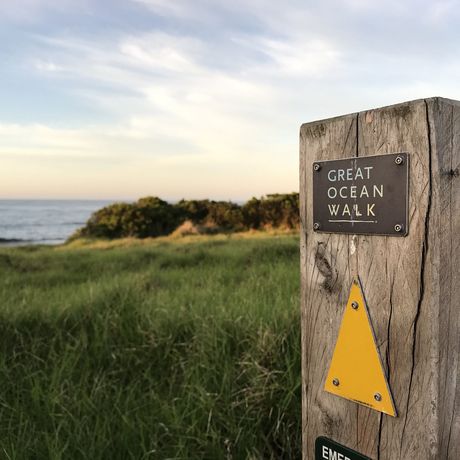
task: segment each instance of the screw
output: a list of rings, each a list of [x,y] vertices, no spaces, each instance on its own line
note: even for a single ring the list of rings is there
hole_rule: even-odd
[[[403,227],[401,224],[397,224],[394,226],[394,230],[399,233],[400,232],[402,231]]]
[[[319,163],[315,163],[313,168],[314,168],[315,171],[319,171],[321,169],[321,165]]]
[[[332,382],[334,386],[339,386],[340,384],[339,380],[340,379],[334,378]]]
[[[382,397],[380,393],[375,393],[374,395],[374,399],[379,402],[382,400]]]
[[[353,309],[357,310],[359,306],[358,302],[354,301],[353,301],[351,305]]]
[[[319,230],[320,226],[321,225],[317,222],[315,222],[313,226],[314,231],[315,230]]]
[[[395,163],[398,165],[400,165],[404,163],[404,161],[403,157],[398,155],[395,159]]]

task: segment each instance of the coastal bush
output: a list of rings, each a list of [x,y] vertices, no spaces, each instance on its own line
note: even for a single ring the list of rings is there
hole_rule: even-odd
[[[182,220],[177,208],[162,200],[157,197],[147,197],[139,200],[131,206],[131,212],[126,215],[124,221],[124,234],[121,236],[129,236],[141,238],[152,237],[167,235],[173,231]]]
[[[92,214],[84,227],[78,230],[71,238],[86,237],[116,239],[114,238],[132,237],[143,238],[167,235],[173,231],[183,220],[179,209],[163,200],[157,197],[148,197],[140,199],[136,202],[131,204],[125,203],[118,203],[112,204],[101,209]]]
[[[189,220],[196,224],[202,223],[208,215],[210,206],[210,200],[180,200],[176,205],[177,209],[178,209],[185,220]]]
[[[92,214],[85,227],[77,231],[79,236],[91,236],[97,238],[118,238],[123,235],[124,231],[125,223],[131,213],[132,205],[125,203],[114,203],[99,210]]]
[[[116,203],[105,207],[93,213],[85,226],[72,235],[71,239],[82,237],[111,239],[127,237],[134,237],[141,238],[162,236],[170,234],[188,220],[207,233],[233,232],[254,229],[278,228],[295,229],[299,227],[299,193],[290,194],[271,194],[261,198],[252,198],[242,206],[230,201],[196,200],[182,200],[175,204],[170,204],[157,197],[145,197],[133,203]]]
[[[246,227],[255,229],[268,228],[279,228],[294,229],[299,227],[299,193],[292,193],[290,194],[270,194],[260,199],[253,198],[243,205],[242,210]]]

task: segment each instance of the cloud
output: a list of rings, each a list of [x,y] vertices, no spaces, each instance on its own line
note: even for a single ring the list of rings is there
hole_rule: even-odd
[[[36,60],[35,63],[35,67],[38,71],[49,72],[58,72],[64,70],[64,68],[58,65],[51,61],[47,60]]]
[[[167,16],[173,15],[181,17],[188,16],[191,10],[186,3],[180,1],[158,0],[131,0],[134,2],[143,5],[147,7],[153,11],[159,14]]]
[[[0,22],[25,23],[27,24],[46,21],[51,14],[60,14],[72,12],[82,12],[87,11],[90,4],[90,0],[61,0],[57,1],[53,0],[0,0],[1,13]]]
[[[0,154],[3,160],[3,167],[0,173],[0,197],[56,197],[113,198],[132,199],[147,195],[157,195],[173,200],[185,197],[235,199],[244,199],[254,194],[259,195],[266,193],[267,181],[277,185],[276,190],[293,190],[288,167],[281,155],[272,162],[262,161],[259,152],[246,152],[246,158],[239,155],[228,155],[224,144],[215,144],[213,152],[190,152],[187,146],[179,145],[177,137],[172,138],[176,145],[175,153],[170,143],[166,146],[169,150],[169,154],[161,155],[161,142],[144,137],[155,124],[155,120],[141,118],[125,126],[78,130],[57,129],[42,125],[0,124],[1,143]]]
[[[39,157],[44,154],[57,158],[65,156],[70,153],[73,157],[77,156],[89,159],[93,154],[97,148],[97,144],[96,140],[89,131],[82,130],[60,129],[50,127],[43,124],[8,124],[2,123],[0,126],[0,134],[2,141],[0,147],[0,154],[19,155],[25,154]],[[106,156],[110,156],[108,151]]]
[[[199,70],[198,66],[194,61],[194,56],[199,55],[202,47],[202,43],[192,37],[183,37],[170,35],[163,33],[150,33],[138,36],[131,36],[123,38],[119,44],[119,50],[121,54],[127,58],[127,62],[137,68],[149,71],[161,70],[179,73],[193,73]]]
[[[460,5],[458,0],[439,0],[431,3],[428,7],[425,14],[425,18],[429,23],[434,24],[440,25],[444,24],[448,21],[454,17],[458,17],[458,10]]]
[[[121,123],[118,129],[136,133],[137,137],[154,139],[176,138],[202,152],[215,151],[216,143],[225,141],[225,147],[220,147],[221,152],[240,149],[242,139],[246,139],[255,131],[264,129],[258,121],[259,116],[263,119],[266,107],[276,95],[272,86],[256,77],[251,78],[236,71],[233,75],[202,64],[203,56],[207,50],[204,41],[160,33],[150,33],[143,35],[122,37],[115,46],[108,44],[97,47],[85,42],[60,39],[45,39],[44,43],[54,50],[53,64],[67,77],[77,78],[87,84],[105,84],[107,92],[97,92],[97,103],[109,104],[120,97],[136,94],[136,111],[132,112],[131,107],[121,106],[116,108]],[[91,89],[85,96],[92,98],[94,93]],[[55,78],[54,66],[50,74]],[[50,67],[41,65],[41,70]]]
[[[255,70],[260,68],[260,73],[270,76],[287,78],[292,77],[313,78],[320,78],[326,76],[332,71],[338,68],[342,54],[338,47],[324,39],[315,37],[305,37],[301,39],[295,37],[291,37],[282,39],[277,39],[262,37],[255,39],[253,37],[244,39],[238,38],[235,41],[258,51],[266,57],[265,61],[261,65],[255,66]]]

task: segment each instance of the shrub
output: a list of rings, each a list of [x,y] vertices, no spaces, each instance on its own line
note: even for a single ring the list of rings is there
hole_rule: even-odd
[[[147,197],[139,200],[132,206],[132,211],[125,214],[123,228],[126,236],[131,236],[141,238],[162,236],[171,233],[181,222],[180,216],[178,212],[178,209],[157,197]]]
[[[245,225],[249,228],[258,229],[266,227],[277,228],[281,227],[291,229],[298,228],[299,224],[299,193],[292,193],[290,194],[271,194],[261,198],[262,199],[253,198],[246,203],[242,208]]]
[[[241,230],[245,229],[241,207],[235,203],[222,201],[211,201],[210,203],[209,212],[207,217],[205,223],[212,225],[222,230]]]
[[[180,215],[183,216],[184,220],[189,220],[196,224],[204,222],[209,213],[210,205],[210,200],[180,200],[176,205]]]
[[[77,231],[72,238],[79,237],[112,238],[133,237],[143,238],[150,237],[155,237],[169,234],[181,223],[180,214],[176,208],[160,198],[154,197],[147,197],[139,200],[135,203],[130,204],[124,203],[116,203],[105,207],[92,214],[85,227]]]
[[[93,213],[88,221],[87,220],[86,226],[79,230],[75,236],[102,238],[118,238],[123,236],[125,223],[131,211],[132,205],[125,203],[115,203],[105,207]]]

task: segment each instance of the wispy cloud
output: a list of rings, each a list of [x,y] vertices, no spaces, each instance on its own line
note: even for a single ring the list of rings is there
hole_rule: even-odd
[[[40,21],[46,21],[49,14],[61,14],[71,12],[84,12],[89,10],[90,0],[60,0],[57,2],[54,0],[17,0],[13,1],[7,0],[0,0],[1,13],[0,22],[34,23]]]
[[[168,16],[173,15],[181,17],[188,17],[193,10],[187,3],[181,1],[155,0],[131,0],[136,3],[140,4],[149,8],[154,12],[163,15]]]
[[[39,71],[48,72],[57,72],[62,71],[65,69],[64,68],[60,66],[49,60],[36,60],[34,64],[35,64],[35,68]]]
[[[267,125],[259,121],[268,106],[277,95],[274,87],[256,77],[247,77],[251,69],[245,69],[246,76],[237,71],[232,75],[209,67],[200,62],[207,45],[202,41],[171,35],[151,34],[122,37],[115,46],[108,44],[95,48],[92,44],[59,39],[45,40],[47,44],[56,50],[56,56],[62,56],[55,65],[66,75],[93,83],[104,83],[113,89],[105,94],[98,92],[96,102],[104,104],[104,98],[111,101],[127,94],[137,93],[137,114],[123,106],[117,107],[120,120],[119,132],[136,133],[137,138],[164,139],[179,139],[193,147],[194,151],[203,154],[214,152],[220,142],[219,152],[239,156],[242,144],[247,144],[250,137],[262,135]],[[90,98],[95,94],[91,89],[86,96]],[[54,67],[50,74],[55,78]]]

